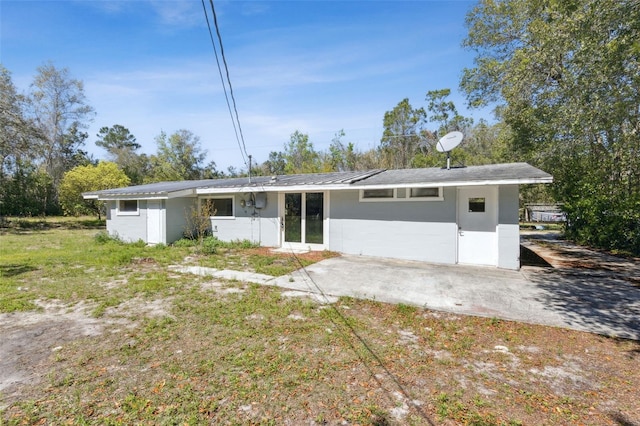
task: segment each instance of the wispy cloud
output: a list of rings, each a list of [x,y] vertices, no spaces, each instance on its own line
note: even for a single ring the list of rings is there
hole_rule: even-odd
[[[150,4],[155,12],[160,18],[162,23],[173,26],[192,26],[201,25],[203,21],[203,12],[201,2],[190,0],[169,1],[161,0],[150,0]]]

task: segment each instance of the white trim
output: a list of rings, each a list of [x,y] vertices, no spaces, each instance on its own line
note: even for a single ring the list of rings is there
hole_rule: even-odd
[[[398,201],[403,202],[407,201],[411,202],[422,201],[444,201],[444,192],[442,186],[422,185],[420,186],[401,187],[377,188],[364,188],[359,190],[359,202],[391,202]],[[438,197],[410,197],[411,189],[415,188],[438,188]],[[367,198],[364,197],[364,191],[368,190],[371,189],[393,189],[393,197]],[[398,189],[405,189],[405,197],[399,197],[398,195]]]
[[[423,187],[416,188],[416,187],[412,188],[410,187],[406,188],[406,194],[405,198],[400,200],[409,201],[444,201],[444,193],[442,185],[437,187],[435,186],[421,186]],[[411,189],[419,189],[422,188],[438,188],[438,196],[428,197],[411,197]]]
[[[137,199],[117,199],[116,202],[116,215],[119,216],[139,216],[140,214],[140,209],[139,200]],[[136,201],[136,210],[134,211],[121,211],[120,208],[120,203],[124,201]]]
[[[236,193],[259,192],[320,192],[332,190],[336,191],[345,190],[380,189],[431,187],[453,187],[484,186],[525,184],[544,183],[553,183],[553,177],[540,178],[511,179],[493,180],[465,181],[464,180],[443,182],[439,181],[412,183],[414,184],[397,183],[376,185],[352,184],[316,184],[288,186],[284,185],[280,186],[273,186],[267,185],[263,186],[212,188],[203,188],[195,190],[198,195],[215,194],[220,194],[232,192]]]
[[[280,192],[278,195],[278,222],[279,232],[278,243],[280,247],[294,249],[307,249],[313,251],[320,251],[328,249],[329,245],[329,236],[330,232],[329,225],[329,200],[330,196],[328,191],[320,191],[319,190],[302,192],[298,191],[292,191]],[[301,225],[301,239],[306,240],[306,230],[305,225],[306,217],[306,200],[305,195],[308,193],[323,193],[323,244],[300,242],[293,242],[285,241],[284,217],[285,215],[285,193],[300,193],[302,198]]]
[[[138,194],[134,193],[124,194],[113,194],[101,196],[94,194],[83,195],[83,199],[95,199],[107,201],[110,200],[123,200],[127,199],[146,200],[164,200],[182,197],[195,197],[196,195],[195,190],[188,190],[176,191],[168,193],[151,195],[142,193]],[[227,189],[225,193],[234,192],[230,189]]]
[[[188,189],[184,190],[172,192],[167,193],[166,198],[170,198],[168,199],[182,197],[195,196],[196,194],[194,189]]]
[[[397,187],[389,188],[370,188],[366,187],[368,188],[363,188],[359,190],[359,202],[390,202],[397,201],[402,199],[397,197]],[[364,197],[364,192],[368,190],[378,190],[381,189],[385,190],[392,189],[392,197]]]
[[[146,196],[142,194],[123,194],[121,195],[116,195],[104,197],[99,197],[96,199],[105,201],[118,200],[164,200],[168,199],[167,195],[150,196]]]
[[[236,207],[235,194],[230,194],[226,196],[214,196],[198,197],[198,207],[200,211],[201,205],[202,200],[217,199],[232,199],[232,209],[231,207],[232,212],[231,216],[210,216],[210,219],[215,220],[232,220],[236,219]]]

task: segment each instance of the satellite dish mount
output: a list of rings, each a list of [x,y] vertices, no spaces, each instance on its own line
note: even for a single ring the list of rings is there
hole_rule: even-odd
[[[456,147],[462,142],[463,136],[462,132],[457,131],[453,131],[440,138],[436,146],[437,151],[442,152],[446,152],[447,156],[447,163],[446,167],[448,171],[450,168],[450,151]]]

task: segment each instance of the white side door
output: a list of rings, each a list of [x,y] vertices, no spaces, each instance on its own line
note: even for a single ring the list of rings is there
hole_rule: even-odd
[[[497,243],[498,203],[497,187],[480,187],[458,188],[458,263],[497,266]]]
[[[162,200],[147,200],[147,244],[155,244],[162,243],[162,223],[161,219],[162,215]]]

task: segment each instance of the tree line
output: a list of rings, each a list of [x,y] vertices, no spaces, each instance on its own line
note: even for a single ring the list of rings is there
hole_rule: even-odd
[[[187,130],[181,129],[169,135],[162,131],[155,139],[158,151],[153,155],[137,153],[141,147],[128,129],[118,124],[101,128],[95,139],[96,145],[105,149],[107,161],[114,163],[117,167],[103,170],[118,171],[118,176],[105,176],[102,183],[84,174],[94,172],[99,162],[83,149],[90,136],[86,131],[95,116],[95,111],[87,102],[82,81],[72,77],[68,68],[57,68],[50,62],[38,68],[27,93],[18,93],[8,70],[0,64],[0,217],[10,215],[27,216],[67,214],[76,214],[83,205],[77,198],[71,202],[65,198],[69,193],[69,188],[79,186],[68,182],[63,186],[65,176],[72,171],[71,177],[93,183],[81,186],[87,190],[103,189],[115,182],[126,185],[168,180],[211,178],[219,176],[214,163],[206,163],[206,151],[202,149],[198,136]]]
[[[495,101],[499,119],[508,130],[505,140],[509,151],[517,158],[538,166],[554,175],[554,183],[550,188],[554,199],[562,203],[568,218],[567,235],[581,243],[640,254],[640,2],[636,0],[574,0],[552,1],[530,0],[481,0],[467,15],[468,35],[463,44],[476,53],[475,67],[464,70],[461,85],[471,105],[482,106]]]
[[[640,25],[640,6],[637,0],[569,0],[565,1],[481,0],[469,12],[465,21],[469,32],[462,45],[475,52],[475,66],[463,70],[460,86],[471,107],[495,106],[496,123],[475,122],[459,114],[447,88],[427,91],[423,106],[414,107],[405,98],[383,116],[383,131],[378,146],[363,151],[350,142],[344,131],[337,131],[327,150],[316,150],[307,133],[295,129],[280,151],[272,151],[266,160],[251,165],[251,173],[264,175],[397,168],[443,166],[446,156],[435,149],[437,140],[452,129],[465,133],[465,143],[451,153],[455,163],[468,165],[518,161],[525,161],[554,175],[554,185],[521,188],[523,201],[553,201],[561,203],[568,217],[567,236],[597,247],[640,253]],[[39,68],[29,93],[18,95],[7,70],[1,67],[0,215],[15,214],[25,215],[77,213],[89,207],[77,197],[80,190],[100,189],[108,183],[93,181],[90,175],[111,176],[107,187],[167,180],[196,179],[248,174],[248,169],[217,170],[214,162],[205,164],[206,155],[196,135],[184,129],[169,135],[161,133],[156,137],[157,153],[149,156],[137,152],[140,146],[127,128],[118,124],[101,128],[95,144],[104,148],[111,166],[101,165],[82,150],[88,136],[85,131],[95,112],[86,102],[81,81],[72,78],[67,70],[47,64]],[[87,181],[98,187],[86,189]]]
[[[248,167],[238,169],[231,167],[225,172],[217,170],[214,162],[206,163],[207,153],[201,146],[199,137],[184,128],[169,134],[162,132],[155,138],[157,152],[152,155],[139,153],[141,146],[128,128],[119,124],[100,128],[94,143],[106,151],[105,161],[99,162],[83,149],[90,136],[85,132],[95,115],[94,109],[87,103],[82,82],[72,77],[68,69],[60,69],[49,63],[38,68],[28,94],[18,94],[8,70],[0,66],[3,112],[0,118],[3,131],[0,142],[0,215],[34,216],[39,215],[101,213],[99,202],[82,200],[81,192],[154,182],[243,176],[249,173]],[[483,121],[474,126],[472,119],[461,116],[452,102],[448,101],[449,88],[426,93],[427,107],[414,108],[406,98],[384,116],[384,131],[378,147],[364,151],[358,150],[353,143],[345,141],[346,135],[343,130],[337,131],[326,151],[317,151],[308,135],[296,129],[281,150],[271,152],[265,161],[251,165],[251,174],[264,175],[433,166],[443,164],[444,156],[434,149],[438,137],[451,130],[461,130],[466,134],[465,149],[460,149],[453,155],[465,164],[482,164],[501,160],[494,141],[496,129]]]

